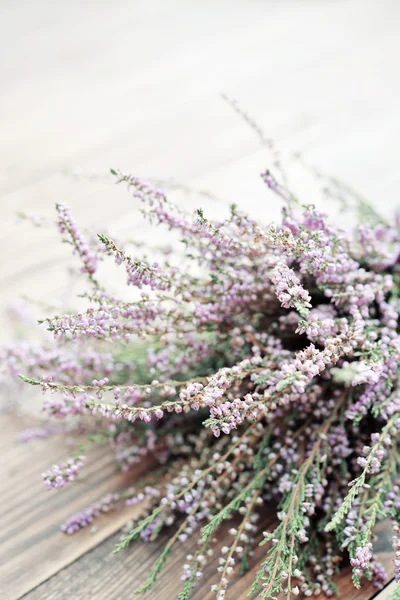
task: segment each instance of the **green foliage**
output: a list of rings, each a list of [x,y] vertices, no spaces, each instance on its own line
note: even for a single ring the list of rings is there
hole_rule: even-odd
[[[145,593],[150,590],[152,586],[156,580],[163,567],[168,556],[171,552],[173,544],[176,538],[175,535],[166,545],[162,553],[156,560],[153,566],[150,571],[146,582],[135,591],[135,594],[140,594]]]
[[[364,470],[358,478],[354,481],[349,493],[348,493],[341,506],[335,514],[331,520],[325,527],[325,532],[329,532],[332,531],[338,527],[351,508],[354,500],[356,498],[361,487],[364,485],[366,477],[366,470]]]
[[[267,476],[267,469],[265,468],[256,474],[249,484],[245,486],[241,492],[237,495],[213,517],[211,521],[203,528],[202,537],[201,536],[202,543],[207,543],[209,539],[226,519],[230,516],[232,512],[237,511],[240,507],[252,493],[256,489],[261,489]]]
[[[146,517],[133,529],[116,545],[113,552],[117,553],[126,548],[131,542],[135,540],[146,527],[151,524],[160,513],[164,510],[164,506],[159,506],[153,510],[151,514]]]
[[[21,374],[18,375],[18,376],[23,382],[36,386],[36,385],[40,385],[40,381],[37,380],[33,378],[28,378]]]
[[[400,600],[400,584],[397,584],[397,585],[389,597],[389,600]]]
[[[249,595],[256,593],[262,580],[262,589],[259,594],[260,599],[274,598],[276,594],[283,591],[284,574],[292,573],[292,567],[298,560],[300,534],[304,527],[304,518],[301,507],[305,499],[306,484],[311,481],[317,467],[321,461],[321,447],[325,442],[327,433],[330,427],[336,420],[340,409],[348,394],[342,395],[329,419],[316,431],[312,449],[295,474],[291,491],[285,496],[280,506],[282,520],[271,536],[265,536],[260,545],[264,545],[270,541],[272,542],[266,557],[261,563],[250,591]]]
[[[109,238],[106,235],[102,234],[97,234],[100,241],[106,245],[108,245],[110,242]]]
[[[325,527],[325,531],[328,532],[332,531],[338,528],[344,518],[350,510],[356,497],[357,497],[359,492],[363,487],[366,481],[366,478],[370,470],[372,460],[375,456],[378,450],[383,447],[384,440],[388,432],[397,418],[397,415],[394,415],[383,428],[379,436],[379,440],[373,445],[367,457],[367,462],[360,475],[351,482],[352,486],[349,492],[345,498],[342,504],[331,520]],[[379,503],[379,495],[377,500]]]

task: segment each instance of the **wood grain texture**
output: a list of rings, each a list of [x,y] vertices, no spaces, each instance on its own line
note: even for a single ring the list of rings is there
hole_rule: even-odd
[[[14,600],[42,582],[114,533],[129,519],[129,515],[137,513],[138,508],[126,509],[110,518],[100,518],[96,532],[91,533],[89,528],[76,536],[69,537],[60,532],[59,526],[66,518],[91,504],[104,494],[129,486],[136,473],[125,475],[116,473],[113,455],[102,448],[91,453],[88,457],[85,473],[79,481],[58,491],[46,492],[40,477],[41,472],[48,469],[52,464],[61,462],[70,456],[74,447],[68,446],[63,439],[38,440],[25,444],[18,441],[18,432],[25,426],[33,423],[25,418],[2,416],[0,422],[2,432],[0,462],[1,467],[0,492],[2,507],[0,514],[0,596],[2,600]]]
[[[23,428],[34,423],[26,418],[3,416],[0,423],[4,434],[1,440],[2,479],[1,484],[2,511],[0,515],[0,587],[2,600],[16,600],[22,597],[33,600],[63,600],[67,598],[105,600],[124,600],[132,597],[132,591],[145,581],[147,573],[166,540],[166,535],[153,544],[138,543],[118,555],[111,554],[120,534],[113,535],[138,509],[126,509],[103,516],[96,521],[96,531],[91,533],[90,528],[68,537],[60,532],[59,525],[66,517],[85,507],[105,493],[128,486],[140,478],[140,470],[124,475],[116,474],[112,456],[102,448],[90,455],[85,470],[85,477],[57,492],[45,492],[39,475],[41,471],[49,467],[49,456],[54,463],[63,460],[71,451],[62,439],[38,440],[25,445],[17,441],[17,433]],[[146,598],[157,600],[174,600],[179,590],[179,579],[186,554],[194,548],[187,544],[177,544],[160,579]],[[215,579],[219,548],[225,543],[222,531],[217,547],[215,560],[207,567],[203,580],[192,600],[214,600],[209,588]],[[364,586],[359,592],[353,589],[348,568],[337,579],[341,597],[356,600],[373,598],[373,586]],[[389,542],[391,533],[389,525],[381,524],[377,530],[379,539],[377,547],[380,559],[390,573],[392,567],[392,555]],[[236,577],[229,596],[231,600],[245,598],[255,572],[255,567],[243,577]],[[263,548],[256,548],[255,559],[263,554]],[[268,519],[262,527],[268,529]]]
[[[127,600],[133,597],[134,590],[145,581],[147,573],[168,538],[164,535],[161,540],[150,544],[138,544],[118,555],[112,554],[112,549],[120,536],[114,536],[90,552],[24,597],[24,600],[62,600],[69,598],[84,600],[91,598],[98,600]],[[179,580],[186,554],[194,548],[186,544],[179,544],[169,558],[165,570],[150,592],[143,596],[144,600],[175,600],[181,588]],[[339,591],[339,598],[346,600],[368,600],[375,596],[376,590],[372,585],[366,584],[359,590],[355,590],[352,584],[350,568],[346,568],[340,576],[335,578]],[[215,600],[215,594],[210,592],[210,586],[218,581],[215,575],[219,555],[218,550],[214,559],[206,569],[202,582],[193,595],[193,600]],[[244,576],[234,576],[227,596],[229,600],[245,600],[257,569],[254,565]],[[379,531],[379,541],[378,545],[380,559],[386,568],[391,569],[391,558],[389,539],[389,528],[380,526]],[[254,561],[263,555],[264,548],[256,548]],[[223,534],[216,549],[224,545]]]

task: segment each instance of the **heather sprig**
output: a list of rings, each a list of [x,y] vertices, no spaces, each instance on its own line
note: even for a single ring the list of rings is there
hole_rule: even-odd
[[[62,488],[68,482],[72,482],[76,477],[82,468],[85,456],[78,456],[80,457],[67,459],[67,462],[61,465],[53,465],[48,471],[41,473],[47,490]]]
[[[79,256],[83,264],[82,271],[87,273],[90,281],[95,287],[99,287],[97,280],[93,277],[97,269],[98,257],[79,230],[75,221],[73,218],[69,209],[66,205],[58,203],[56,207],[58,219],[58,225],[60,233],[67,236],[64,241],[71,244],[75,251]]]
[[[340,508],[336,513],[332,520],[326,526],[324,530],[328,532],[338,527],[345,516],[350,509],[354,500],[358,495],[360,489],[365,485],[368,473],[375,473],[379,472],[381,466],[381,462],[386,453],[385,446],[389,446],[393,443],[392,438],[389,433],[392,428],[396,428],[394,434],[396,437],[400,424],[400,418],[397,414],[392,416],[379,433],[372,434],[373,443],[372,447],[366,446],[365,448],[367,455],[366,457],[359,457],[357,462],[363,468],[359,476],[355,479],[349,482],[350,490],[343,502]]]

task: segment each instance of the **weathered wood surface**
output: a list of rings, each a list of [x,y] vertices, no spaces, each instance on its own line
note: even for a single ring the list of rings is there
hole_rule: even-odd
[[[106,493],[114,491],[130,485],[135,476],[134,472],[123,475],[116,472],[113,456],[102,448],[88,455],[88,468],[84,477],[75,485],[66,486],[63,490],[45,492],[40,476],[41,472],[48,469],[52,464],[62,462],[71,451],[62,439],[42,440],[33,441],[27,444],[18,441],[18,433],[33,420],[4,416],[0,418],[1,435],[1,467],[0,490],[1,505],[0,520],[0,599],[15,600],[106,539],[121,527],[137,509],[126,509],[121,513],[115,513],[112,518],[100,519],[96,533],[87,530],[81,533],[78,540],[61,534],[59,526],[66,518],[84,508]]]
[[[101,517],[95,522],[96,530],[93,534],[88,528],[69,538],[59,531],[59,524],[68,516],[87,506],[103,494],[127,486],[140,477],[140,470],[124,476],[116,474],[111,455],[102,448],[91,457],[85,471],[85,478],[59,491],[45,492],[39,474],[53,462],[63,460],[68,452],[63,440],[44,441],[40,440],[26,444],[17,443],[16,433],[29,423],[23,420],[3,416],[1,424],[4,433],[1,447],[2,473],[1,490],[2,506],[0,526],[1,537],[0,562],[1,599],[16,600],[22,597],[31,600],[62,600],[68,598],[79,600],[90,598],[97,600],[128,600],[136,588],[145,581],[147,573],[166,540],[165,536],[153,544],[138,543],[118,555],[112,554],[112,550],[119,537],[115,532],[139,509],[128,509]],[[165,570],[154,588],[146,597],[153,600],[174,600],[179,590],[179,578],[185,557],[193,548],[187,544],[177,544],[176,550],[169,558]],[[359,592],[353,589],[348,569],[337,579],[341,599],[364,600],[374,597],[373,586],[366,585]],[[378,528],[380,559],[390,572],[392,568],[392,554],[390,550],[390,528],[384,524]],[[216,557],[207,569],[201,585],[193,596],[193,600],[212,600],[210,586],[215,580]],[[236,578],[229,596],[232,600],[245,598],[255,572],[254,568],[245,576]],[[264,549],[258,548],[255,555],[260,556]],[[222,534],[219,546],[225,544]]]
[[[134,547],[119,555],[112,554],[113,545],[118,541],[118,536],[114,536],[93,550],[27,595],[25,600],[62,600],[69,597],[78,600],[89,598],[101,600],[127,600],[133,597],[134,590],[145,581],[146,575],[163,546],[167,538],[152,544],[142,544],[140,548]],[[151,592],[142,597],[147,600],[175,600],[180,589],[179,578],[185,556],[191,549],[186,545],[178,545],[173,555],[169,558],[166,572],[155,585]],[[374,597],[376,590],[370,585],[365,585],[359,590],[353,589],[349,568],[337,580],[340,598],[344,600],[366,600]],[[215,595],[210,592],[210,586],[218,580],[214,575],[218,559],[218,553],[216,558],[207,568],[201,585],[193,595],[193,600],[215,600]],[[235,577],[227,595],[230,600],[245,599],[255,575],[257,568],[253,568],[244,577]],[[382,549],[381,558],[384,565],[390,567],[391,556],[387,551],[388,544],[386,532],[382,532]],[[263,548],[256,551],[257,556],[262,555]]]
[[[241,101],[283,150],[284,158],[300,149],[309,161],[345,179],[387,211],[398,204],[400,121],[398,111],[400,80],[398,76],[400,4],[397,0],[226,0],[192,3],[181,0],[122,1],[63,2],[21,0],[0,3],[0,192],[2,259],[0,266],[0,323],[2,340],[14,337],[16,324],[8,317],[7,306],[22,294],[58,307],[73,306],[75,294],[83,289],[80,281],[66,288],[65,268],[71,263],[68,249],[59,244],[58,233],[17,223],[16,210],[52,217],[55,200],[69,202],[79,223],[152,242],[161,240],[143,225],[133,201],[104,176],[111,165],[144,177],[173,178],[197,188],[212,190],[222,201],[173,193],[175,200],[193,208],[200,204],[210,214],[219,215],[227,202],[235,202],[268,221],[278,215],[280,206],[259,180],[258,172],[270,165],[270,158],[252,132],[219,97],[221,91]],[[59,522],[111,489],[118,489],[127,478],[115,474],[111,456],[95,454],[85,482],[54,493],[44,493],[39,472],[68,454],[62,439],[19,446],[14,435],[25,425],[19,419],[4,418],[1,429],[1,598],[15,600],[23,595],[40,598],[130,598],[135,585],[143,580],[151,558],[159,547],[139,545],[118,557],[108,554],[115,540],[110,538],[130,513],[101,519],[96,534],[86,531],[69,539],[59,533]],[[166,600],[175,596],[174,578],[185,554],[182,548],[170,559],[165,575],[151,598]],[[304,200],[316,201],[316,186],[294,165],[289,174]],[[342,577],[342,599],[370,599],[373,590],[351,591],[349,579]],[[19,319],[17,334],[37,337],[30,324]],[[229,599],[242,598],[247,578],[237,582]],[[195,599],[208,598],[208,576]],[[43,316],[43,308],[32,308],[34,316]],[[385,590],[378,599],[388,599]]]

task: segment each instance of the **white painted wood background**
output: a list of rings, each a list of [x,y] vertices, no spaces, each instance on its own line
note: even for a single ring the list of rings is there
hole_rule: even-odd
[[[134,202],[106,176],[111,166],[146,177],[172,178],[192,186],[209,189],[226,201],[238,203],[266,219],[277,217],[280,204],[263,186],[258,173],[272,162],[254,134],[220,97],[221,91],[239,101],[274,139],[288,160],[292,153],[300,150],[308,161],[346,180],[387,212],[399,203],[400,95],[400,0],[116,0],[1,0],[0,7],[0,147],[1,330],[3,340],[15,335],[15,321],[11,321],[6,307],[14,300],[24,294],[58,306],[67,305],[80,284],[66,290],[64,269],[70,262],[68,248],[58,243],[57,233],[18,222],[16,210],[52,217],[55,201],[67,201],[81,224],[158,241],[161,233],[144,228]],[[202,205],[209,214],[221,214],[222,204],[203,198],[175,194],[177,201],[191,206]],[[316,194],[309,178],[293,166],[289,170],[304,193],[305,202]]]

